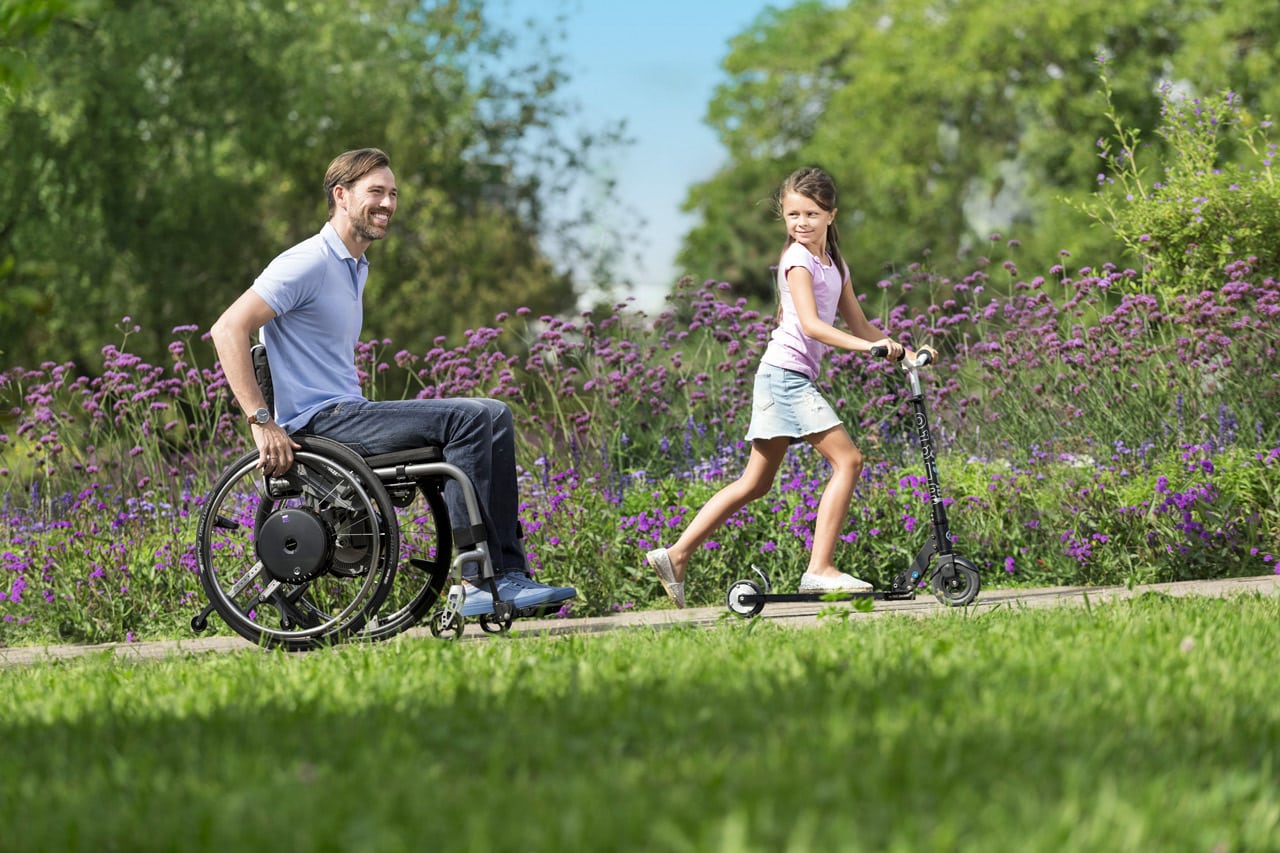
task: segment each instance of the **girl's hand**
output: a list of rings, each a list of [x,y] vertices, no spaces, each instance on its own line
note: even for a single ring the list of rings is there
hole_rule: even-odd
[[[882,349],[886,351],[884,357],[892,361],[901,361],[906,354],[906,350],[902,345],[890,338],[884,338],[872,343],[868,351],[875,355],[878,349]]]

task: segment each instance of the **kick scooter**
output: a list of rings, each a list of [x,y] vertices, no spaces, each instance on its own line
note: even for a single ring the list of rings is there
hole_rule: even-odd
[[[912,361],[902,361],[911,393],[909,401],[912,408],[914,425],[925,469],[931,508],[930,536],[908,567],[895,576],[888,590],[863,592],[827,592],[775,593],[767,575],[757,567],[751,566],[758,579],[739,579],[728,588],[727,605],[732,612],[744,618],[751,618],[760,613],[766,603],[803,602],[862,599],[893,600],[913,599],[932,562],[933,567],[929,580],[932,592],[941,603],[954,607],[966,606],[978,596],[981,581],[978,570],[972,562],[954,552],[936,464],[935,448],[919,379],[919,369],[932,361],[932,354],[926,349]],[[870,356],[882,358],[888,355],[887,347],[874,347]]]

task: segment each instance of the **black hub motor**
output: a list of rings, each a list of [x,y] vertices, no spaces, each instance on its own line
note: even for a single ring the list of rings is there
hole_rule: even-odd
[[[322,575],[333,560],[334,550],[334,536],[332,530],[318,514],[306,508],[290,507],[273,511],[259,528],[255,549],[258,556],[271,576],[281,582],[295,585],[308,582]]]

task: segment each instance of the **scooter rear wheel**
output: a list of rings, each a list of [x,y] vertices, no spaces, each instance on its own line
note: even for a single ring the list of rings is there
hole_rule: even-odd
[[[761,588],[754,582],[746,579],[737,581],[730,586],[727,596],[727,605],[730,610],[742,618],[752,618],[762,610],[764,605]],[[751,603],[745,603],[740,600],[743,596],[758,596],[757,600]]]
[[[964,557],[952,554],[940,558],[938,567],[933,575],[931,587],[933,593],[940,603],[953,607],[960,607],[970,604],[978,595],[981,584],[980,576],[976,566]],[[954,576],[946,579],[943,571],[948,561],[954,570]]]

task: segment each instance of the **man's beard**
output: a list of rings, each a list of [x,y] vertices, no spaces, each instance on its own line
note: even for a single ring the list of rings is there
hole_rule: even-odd
[[[370,242],[385,238],[391,217],[388,217],[388,226],[379,225],[374,222],[371,215],[366,214],[352,220],[352,225],[359,237]]]

